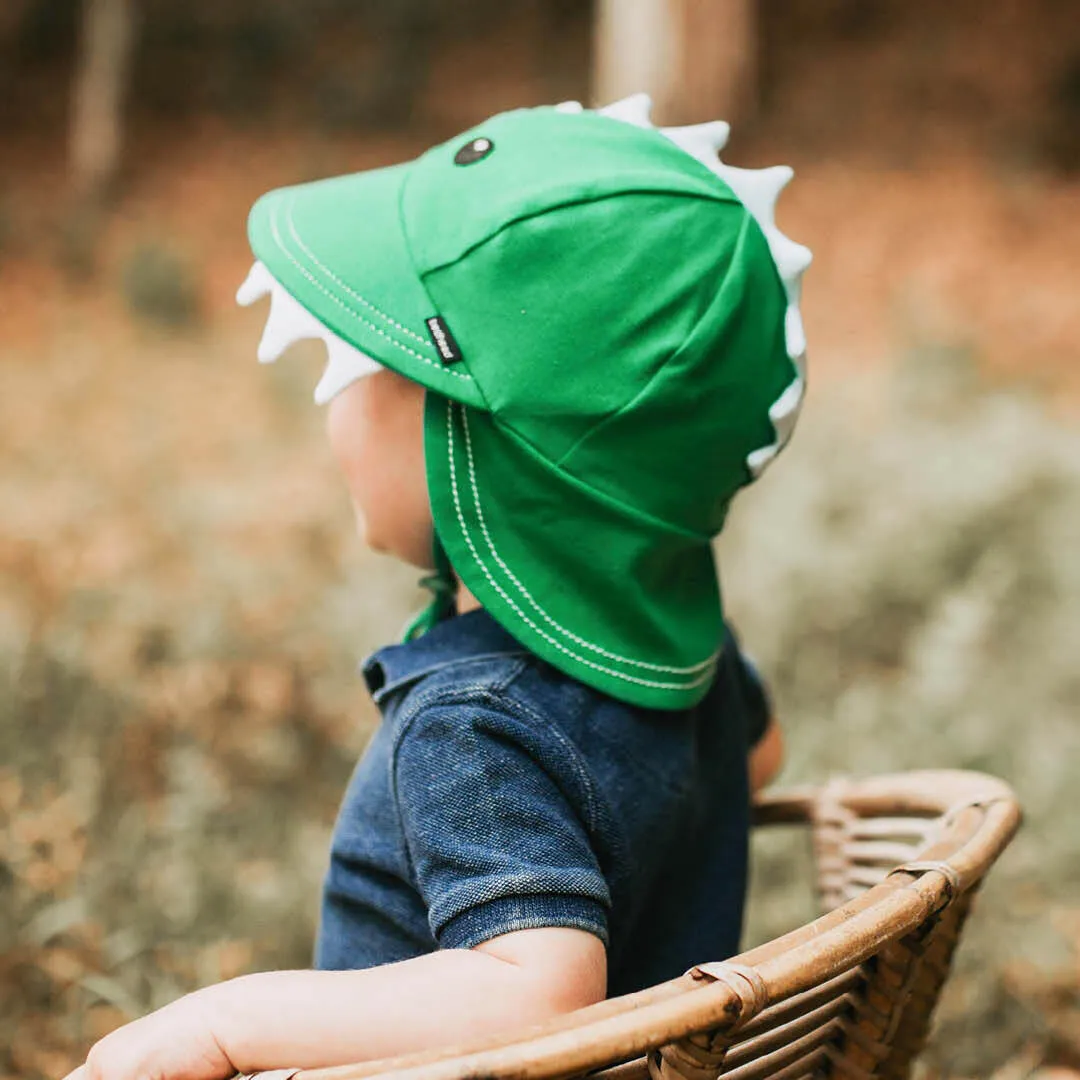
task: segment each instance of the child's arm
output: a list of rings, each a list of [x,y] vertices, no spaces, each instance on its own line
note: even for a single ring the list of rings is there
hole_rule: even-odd
[[[380,1058],[508,1033],[603,999],[606,992],[606,954],[602,942],[592,934],[569,928],[541,928],[508,933],[470,950],[448,949],[375,969],[338,972],[314,971],[271,972],[247,976],[198,991],[110,1034],[93,1047],[86,1063],[66,1080],[222,1080],[236,1073],[283,1067],[315,1067]]]

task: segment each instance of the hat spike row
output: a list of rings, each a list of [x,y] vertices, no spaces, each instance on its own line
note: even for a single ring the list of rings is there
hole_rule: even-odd
[[[321,335],[327,346],[328,362],[321,378],[314,391],[314,401],[320,405],[325,404],[332,400],[335,396],[354,382],[379,370],[381,365],[372,358],[331,332],[327,331]]]
[[[711,168],[711,164],[720,150],[726,145],[730,134],[730,125],[722,121],[714,121],[705,123],[677,128],[660,129],[667,137],[696,158]]]
[[[702,163],[727,184],[757,222],[764,235],[785,290],[788,306],[785,321],[785,341],[788,355],[800,365],[807,346],[799,307],[802,276],[813,258],[809,249],[789,239],[775,225],[775,205],[780,194],[794,176],[789,166],[777,166],[761,169],[745,169],[726,164],[717,156],[726,144],[730,133],[729,125],[720,120],[693,125],[656,128],[661,134]],[[654,127],[650,119],[652,101],[648,94],[638,93],[598,109],[597,113],[641,127]],[[578,111],[567,107],[578,103],[563,103],[567,111]]]
[[[775,208],[779,195],[795,175],[789,166],[776,166],[760,169],[747,169],[728,165],[721,160],[716,152],[699,153],[703,143],[695,131],[710,125],[695,125],[690,128],[660,128],[660,132],[702,162],[729,186],[756,221],[764,236],[784,287],[788,303],[786,345],[789,356],[798,362],[804,355],[807,348],[798,306],[801,296],[801,278],[813,258],[810,250],[785,236],[775,225]]]
[[[673,143],[702,163],[726,183],[760,227],[784,288],[787,303],[784,324],[785,348],[797,371],[795,379],[769,409],[769,415],[776,437],[774,442],[751,453],[746,461],[752,476],[757,477],[785,445],[796,422],[805,393],[805,365],[806,339],[800,307],[802,276],[813,258],[809,249],[793,241],[782,233],[775,224],[775,206],[780,193],[792,179],[793,171],[788,165],[759,169],[747,169],[730,166],[720,159],[719,152],[726,144],[730,130],[726,122],[716,121],[709,123],[656,129]],[[642,127],[654,127],[649,118],[651,102],[646,94],[636,94],[598,110],[601,114]]]
[[[655,126],[651,121],[652,100],[649,94],[643,92],[634,94],[596,110],[599,114],[623,121],[642,128],[651,128]]]
[[[269,294],[271,301],[270,310],[257,353],[260,363],[273,363],[293,344],[301,340],[321,339],[327,347],[328,363],[314,393],[316,404],[325,404],[353,382],[380,369],[379,363],[325,326],[303,307],[272,275],[263,263],[256,261],[237,293],[237,302],[243,306],[249,306]]]
[[[271,274],[262,262],[256,261],[250,270],[245,280],[238,289],[236,296],[237,303],[242,306],[249,306],[270,293],[274,280]]]

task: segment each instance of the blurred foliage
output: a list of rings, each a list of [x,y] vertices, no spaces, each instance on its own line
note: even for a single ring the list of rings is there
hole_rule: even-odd
[[[1063,172],[1076,173],[1080,168],[1080,46],[1070,56],[1054,78],[1051,88],[1048,115],[1045,122],[1045,133],[1043,137],[1046,159],[1054,166]]]
[[[199,315],[199,290],[194,271],[190,263],[174,250],[157,242],[146,242],[137,247],[123,264],[121,286],[126,301],[132,311],[139,316],[167,327],[191,326]]]
[[[514,56],[501,56],[506,38],[516,38],[549,74],[573,72],[582,89],[587,66],[591,4],[586,0],[462,0],[452,5],[430,0],[276,0],[194,0],[183,5],[172,0],[142,0],[137,6],[137,43],[129,104],[134,117],[158,123],[214,113],[238,122],[300,122],[330,130],[386,128],[415,120],[430,91],[429,80],[447,48],[463,50],[470,80],[514,62]],[[64,123],[66,86],[62,75],[73,64],[78,30],[78,0],[6,0],[14,5],[0,20],[0,88],[9,85],[13,93],[0,101],[0,118],[16,126],[44,116],[57,125]]]
[[[391,129],[408,122],[442,129],[440,98],[464,88],[497,85],[512,76],[535,87],[535,101],[587,96],[592,4],[587,0],[460,0],[452,5],[431,0],[198,0],[140,0],[137,8],[137,44],[128,103],[132,126],[149,132],[166,122],[216,115],[251,126],[305,125],[332,131]],[[760,106],[754,119],[759,128],[789,147],[798,141],[822,151],[853,147],[899,165],[973,148],[1006,164],[1035,162],[1051,169],[1074,172],[1080,159],[1076,98],[1080,29],[1073,0],[1032,0],[1028,3],[987,5],[979,0],[874,0],[792,0],[760,6]],[[0,127],[64,131],[78,28],[79,0],[7,0],[0,7]]]
[[[4,193],[0,193],[0,260],[6,254],[12,239],[13,226],[9,202]]]

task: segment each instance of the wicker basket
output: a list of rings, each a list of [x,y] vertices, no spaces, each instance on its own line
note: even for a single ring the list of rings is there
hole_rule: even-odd
[[[823,915],[811,923],[728,961],[702,964],[680,978],[572,1013],[515,1038],[473,1047],[334,1068],[259,1074],[299,1080],[351,1080],[376,1076],[383,1080],[547,1080],[593,1073],[597,1080],[807,1080],[828,1077],[903,1080],[921,1047],[976,887],[1016,831],[1021,813],[1007,785],[977,773],[926,770],[764,796],[757,808],[758,825],[805,823],[812,832]]]

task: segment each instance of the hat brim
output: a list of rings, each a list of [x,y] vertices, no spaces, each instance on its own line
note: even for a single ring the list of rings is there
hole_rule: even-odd
[[[249,240],[256,256],[303,307],[345,340],[388,367],[448,398],[482,409],[487,407],[467,367],[461,363],[444,364],[427,331],[426,319],[438,314],[413,264],[400,216],[401,192],[411,165],[407,164],[272,191],[256,201],[248,221]]]
[[[544,460],[493,416],[429,395],[425,419],[425,448],[431,504],[439,537],[456,572],[485,608],[532,652],[586,684],[619,699],[652,708],[677,709],[693,706],[706,694],[714,675],[724,628],[713,552],[708,539],[663,524],[594,490]]]

